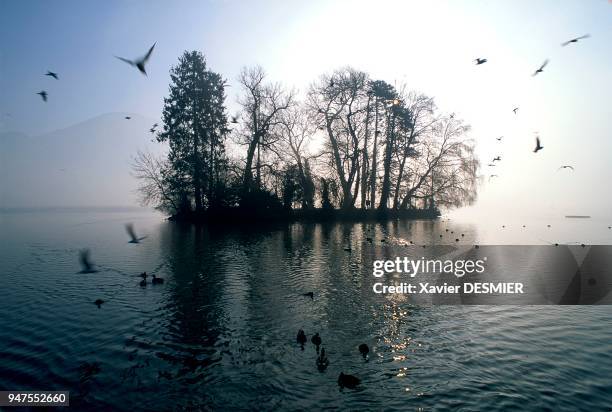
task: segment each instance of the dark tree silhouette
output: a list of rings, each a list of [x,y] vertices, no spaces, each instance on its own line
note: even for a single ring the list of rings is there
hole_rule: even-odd
[[[473,142],[466,136],[470,128],[454,115],[440,114],[432,98],[406,89],[405,85],[393,86],[383,80],[371,80],[367,73],[347,67],[323,75],[310,86],[302,103],[295,99],[295,92],[268,81],[262,67],[244,68],[238,78],[242,91],[238,101],[242,109],[232,120],[232,141],[246,149],[226,152],[226,137],[229,132],[225,106],[225,83],[220,75],[207,69],[204,57],[199,52],[185,52],[172,70],[169,96],[164,100],[163,127],[156,135],[158,141],[168,143],[169,151],[166,159],[159,159],[149,154],[139,153],[133,164],[134,173],[141,181],[142,201],[179,216],[196,216],[209,216],[216,212],[233,217],[300,216],[294,209],[341,208],[342,213],[323,213],[323,217],[363,215],[352,208],[377,209],[389,215],[388,208],[397,211],[416,208],[429,209],[427,216],[436,215],[439,206],[456,207],[473,202],[476,197],[478,162],[475,156]],[[301,214],[306,217],[317,216],[316,211]]]
[[[169,142],[170,153],[168,157],[174,173],[189,180],[192,188],[191,195],[197,212],[203,211],[204,207],[215,202],[215,187],[225,161],[225,138],[229,130],[224,106],[225,94],[225,83],[220,75],[207,69],[204,57],[199,51],[186,52],[180,57],[178,66],[172,68],[170,73],[171,81],[168,97],[164,99],[163,118],[163,130],[156,135],[159,142]]]
[[[285,91],[280,84],[265,83],[266,74],[261,67],[257,66],[252,68],[243,68],[238,80],[242,86],[244,93],[239,102],[242,107],[242,117],[244,121],[242,133],[239,137],[240,142],[247,146],[246,160],[243,174],[242,189],[242,203],[245,207],[245,200],[255,191],[262,190],[262,151],[268,150],[273,143],[275,136],[272,129],[279,127],[280,119],[284,111],[290,108],[293,104],[293,93]],[[253,164],[255,160],[256,180],[253,179]]]

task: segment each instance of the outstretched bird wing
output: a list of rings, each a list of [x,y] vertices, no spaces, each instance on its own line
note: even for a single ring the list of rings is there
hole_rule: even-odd
[[[146,62],[148,60],[152,53],[156,44],[156,41],[151,47],[147,53],[143,58],[143,62]]]
[[[133,66],[135,66],[135,63],[132,61],[128,59],[121,57],[117,56],[113,56],[120,60]]]

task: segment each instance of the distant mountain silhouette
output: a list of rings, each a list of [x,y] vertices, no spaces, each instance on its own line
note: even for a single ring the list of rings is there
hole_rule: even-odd
[[[154,120],[130,113],[131,121],[127,122],[123,119],[127,113],[111,113],[99,116],[66,128],[43,135],[33,137],[14,132],[0,133],[0,208],[19,207],[76,206],[118,206],[137,205],[137,180],[131,176],[131,160],[138,150],[160,152],[160,144],[152,144],[149,129]]]

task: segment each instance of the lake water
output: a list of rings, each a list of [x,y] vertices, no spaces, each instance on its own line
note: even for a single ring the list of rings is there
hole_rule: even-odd
[[[460,242],[487,244],[540,244],[550,242],[581,242],[612,243],[612,234],[603,220],[589,219],[516,222],[472,222],[450,220],[352,224],[296,224],[262,228],[197,228],[169,223],[156,213],[139,210],[79,210],[9,211],[0,214],[0,269],[2,284],[0,303],[0,390],[71,390],[71,405],[81,410],[303,410],[307,409],[380,410],[444,410],[609,410],[612,406],[612,306],[415,306],[409,299],[372,294],[372,269],[365,264],[374,256],[393,258],[405,242],[428,243],[451,241],[438,236],[448,228],[465,235]],[[294,340],[299,327],[309,336],[319,331],[331,364],[321,373],[315,367],[316,351],[310,341],[303,351]],[[80,275],[78,251],[88,247],[99,272]],[[358,376],[363,381],[357,388],[340,390],[336,382],[340,371]],[[140,287],[138,274],[144,270],[165,278],[165,284]],[[138,244],[130,244],[123,226],[132,221],[138,234],[147,238]],[[365,341],[371,348],[368,360],[362,359],[356,347]],[[92,303],[99,298],[106,302],[99,308]],[[363,242],[366,234],[375,238],[373,243]],[[313,290],[314,300],[301,295]]]

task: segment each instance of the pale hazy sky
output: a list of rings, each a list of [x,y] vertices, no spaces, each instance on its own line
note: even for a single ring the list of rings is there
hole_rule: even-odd
[[[261,64],[271,78],[303,91],[320,74],[348,64],[376,77],[433,95],[441,111],[454,112],[473,126],[469,136],[476,140],[485,176],[491,173],[501,176],[481,186],[479,208],[494,213],[530,213],[530,207],[547,213],[610,215],[612,197],[604,187],[612,178],[612,109],[608,101],[612,95],[612,3],[606,0],[538,1],[144,1],[64,2],[0,0],[0,132],[18,131],[30,134],[47,133],[107,112],[135,112],[154,120],[159,118],[169,79],[168,71],[184,50],[202,50],[211,68],[225,76],[234,87],[229,91],[228,107],[235,111],[236,76],[243,65]],[[117,55],[129,58],[142,56],[154,41],[158,43],[148,66],[148,78],[112,56]],[[562,48],[560,42],[588,33],[591,38]],[[540,134],[545,150],[533,155],[535,131]],[[542,74],[534,78],[530,75],[547,57],[551,61]],[[502,155],[502,162],[490,173],[486,166],[495,155]],[[49,92],[49,103],[43,104],[35,93],[43,88]],[[60,82],[43,76],[48,69],[59,73]],[[561,164],[573,164],[577,171],[556,171]],[[473,58],[487,57],[488,63],[475,67]],[[514,106],[520,107],[517,117],[511,112]],[[503,135],[502,144],[494,138]]]

